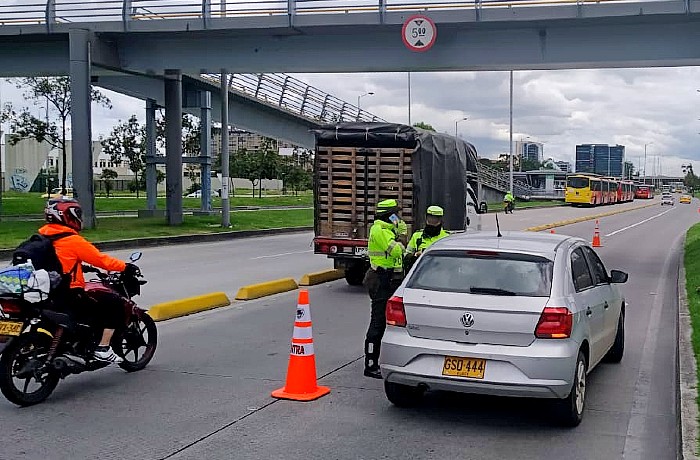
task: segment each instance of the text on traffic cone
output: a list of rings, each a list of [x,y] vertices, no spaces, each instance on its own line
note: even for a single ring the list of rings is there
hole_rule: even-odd
[[[317,385],[314,348],[312,334],[312,325],[309,301],[308,291],[300,290],[290,351],[290,356],[285,386],[272,392],[272,396],[276,398],[303,401],[309,401],[317,399],[329,393],[330,388]]]
[[[599,227],[599,222],[600,221],[596,220],[594,231],[594,234],[592,242],[592,246],[595,247],[602,247],[600,236]]]

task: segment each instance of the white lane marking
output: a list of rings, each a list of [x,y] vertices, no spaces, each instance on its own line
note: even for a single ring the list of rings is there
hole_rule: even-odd
[[[312,250],[304,250],[306,251],[301,251],[291,252],[261,256],[252,258],[249,260],[254,260],[270,258],[282,257],[283,256],[299,254],[310,253],[314,251]]]
[[[677,208],[673,207],[672,208],[659,214],[653,216],[636,223],[615,231],[605,235],[603,236],[612,236],[640,225],[659,217],[663,215],[676,209]]]

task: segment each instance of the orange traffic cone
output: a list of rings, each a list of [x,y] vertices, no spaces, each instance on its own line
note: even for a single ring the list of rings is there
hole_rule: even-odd
[[[592,242],[592,246],[595,247],[602,247],[601,241],[600,238],[599,226],[599,222],[600,221],[596,220],[595,225],[594,234]]]
[[[285,386],[272,392],[272,397],[300,401],[309,401],[317,399],[329,393],[331,388],[316,385],[317,381],[312,333],[312,324],[310,311],[308,291],[300,290],[293,335],[291,345],[290,356]]]

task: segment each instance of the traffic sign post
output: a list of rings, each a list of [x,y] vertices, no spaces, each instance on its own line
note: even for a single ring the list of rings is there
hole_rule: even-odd
[[[421,15],[415,15],[408,18],[404,23],[402,30],[402,39],[406,47],[410,50],[416,52],[424,52],[428,50],[434,45],[437,35],[437,29],[435,23],[428,17]]]

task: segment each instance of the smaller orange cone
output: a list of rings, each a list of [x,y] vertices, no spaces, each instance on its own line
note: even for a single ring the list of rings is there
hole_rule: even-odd
[[[317,381],[312,333],[312,325],[309,301],[308,291],[300,290],[293,335],[291,343],[290,356],[285,386],[272,392],[272,397],[299,401],[309,401],[317,399],[329,393],[331,388],[316,385]]]
[[[598,220],[596,220],[595,225],[594,234],[592,242],[592,246],[595,247],[602,247],[601,241],[600,239],[599,224]]]

